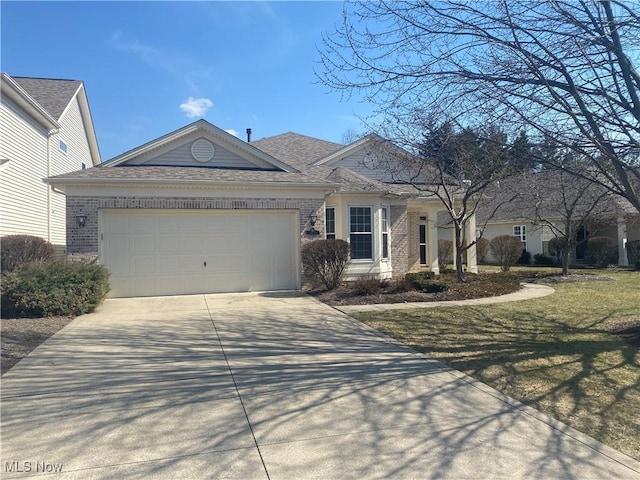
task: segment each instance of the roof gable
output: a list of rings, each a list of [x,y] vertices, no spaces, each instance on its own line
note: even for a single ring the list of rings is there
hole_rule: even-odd
[[[82,82],[77,80],[51,79],[22,77],[11,77],[54,118],[59,121],[67,107],[82,85]]]
[[[203,167],[233,169],[271,170],[289,172],[296,172],[296,169],[215,126],[202,119],[127,152],[106,162],[103,167],[128,166],[160,166]]]

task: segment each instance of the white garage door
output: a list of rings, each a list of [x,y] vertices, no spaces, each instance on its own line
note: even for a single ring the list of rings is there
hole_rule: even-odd
[[[297,212],[278,210],[217,210],[213,211],[171,210],[105,210],[100,215],[101,259],[111,273],[112,297],[143,296],[297,289],[299,282]]]

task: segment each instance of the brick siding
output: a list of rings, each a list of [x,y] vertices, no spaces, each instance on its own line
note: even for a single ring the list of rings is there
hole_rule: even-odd
[[[103,209],[149,209],[160,210],[164,209],[217,210],[275,209],[298,210],[300,223],[299,227],[301,244],[320,238],[324,238],[324,202],[320,199],[263,199],[229,198],[188,198],[176,197],[172,198],[154,197],[101,197],[67,196],[67,254],[72,258],[90,258],[98,255],[98,212]],[[318,216],[315,228],[321,232],[319,236],[310,236],[304,233],[310,228],[309,217],[312,213]],[[76,219],[77,214],[86,216],[86,222],[83,228],[78,227]]]

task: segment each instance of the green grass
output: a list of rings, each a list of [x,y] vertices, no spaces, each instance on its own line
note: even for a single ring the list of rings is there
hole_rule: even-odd
[[[353,316],[369,325],[432,357],[437,358],[524,403],[538,409],[628,455],[640,460],[640,353],[633,340],[618,333],[623,330],[634,332],[636,343],[640,324],[640,272],[603,270],[584,272],[610,277],[609,281],[592,281],[553,283],[556,293],[550,296],[533,300],[479,307],[449,307],[436,309],[361,313]]]

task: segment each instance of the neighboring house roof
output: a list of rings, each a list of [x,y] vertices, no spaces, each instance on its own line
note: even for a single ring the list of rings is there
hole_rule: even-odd
[[[25,77],[14,77],[2,72],[2,94],[6,95],[23,108],[40,123],[50,130],[55,130],[61,128],[60,122],[71,102],[77,97],[91,154],[91,161],[94,166],[101,163],[101,159],[95,131],[83,82],[79,80],[56,79]]]
[[[550,219],[561,218],[565,199],[569,202],[576,200],[576,216],[583,215],[596,200],[598,206],[590,213],[604,215],[617,215],[634,213],[633,206],[623,198],[607,191],[604,187],[566,173],[557,171],[544,171],[535,173],[526,173],[502,179],[491,186],[487,191],[477,211],[478,222],[504,222],[536,219],[536,210],[540,217]],[[565,188],[561,187],[563,181]]]
[[[78,80],[54,79],[19,77],[11,77],[58,121],[71,101],[82,85],[82,82]]]

